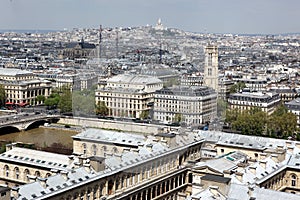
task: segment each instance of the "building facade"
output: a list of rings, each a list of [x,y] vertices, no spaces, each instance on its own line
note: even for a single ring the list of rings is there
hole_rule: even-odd
[[[276,108],[280,103],[280,98],[279,94],[275,93],[249,92],[243,92],[241,93],[235,93],[230,95],[228,101],[231,110],[232,109],[237,109],[241,111],[245,110],[249,110],[256,107],[269,114],[273,113]]]
[[[155,93],[154,102],[154,120],[157,120],[163,123],[182,122],[189,126],[191,125],[196,126],[212,120],[212,119],[216,117],[217,100],[217,96],[216,92],[212,89],[204,86],[200,87],[192,86],[189,87],[185,86],[176,86],[169,88],[164,88],[159,90]]]
[[[137,75],[122,74],[110,78],[105,82],[101,82],[98,86],[98,88],[95,93],[96,103],[97,104],[102,101],[105,103],[109,110],[109,115],[115,117],[140,118],[141,114],[146,111],[148,114],[153,107],[154,99],[154,92],[162,88],[163,86],[162,81],[154,77]]]
[[[296,115],[297,117],[297,123],[299,128],[300,124],[300,98],[297,98],[289,102],[285,103],[285,105],[289,111],[290,112]]]
[[[51,94],[51,82],[46,80],[36,78],[32,72],[27,71],[18,69],[14,69],[2,68],[0,71],[0,82],[4,87],[6,95],[6,101],[10,103],[19,104],[29,104],[34,105],[44,103],[42,102],[36,102],[36,97],[40,95],[47,97]]]

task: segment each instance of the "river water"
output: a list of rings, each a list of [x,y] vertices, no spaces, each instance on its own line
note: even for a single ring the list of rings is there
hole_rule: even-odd
[[[50,146],[54,143],[60,143],[64,145],[69,148],[72,148],[72,144],[73,142],[71,136],[76,135],[78,132],[72,130],[52,129],[45,127],[40,127],[38,128],[37,128],[21,132],[17,132],[13,133],[5,134],[0,135],[0,141],[20,142],[27,143],[32,143],[36,145],[41,147]]]

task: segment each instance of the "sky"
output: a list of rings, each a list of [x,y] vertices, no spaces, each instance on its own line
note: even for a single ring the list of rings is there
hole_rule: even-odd
[[[256,34],[300,33],[300,0],[1,0],[0,9],[0,30],[59,30],[77,28],[98,28],[100,24],[104,27],[132,27],[150,25],[155,25],[160,17],[164,27],[177,28],[186,31],[208,33],[231,33]]]

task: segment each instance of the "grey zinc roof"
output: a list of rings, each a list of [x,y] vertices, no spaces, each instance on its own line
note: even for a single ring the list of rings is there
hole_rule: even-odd
[[[162,81],[161,80],[157,78],[152,76],[142,75],[137,75],[125,74],[121,74],[119,75],[114,76],[110,78],[109,78],[107,82],[114,83],[120,83],[137,84],[147,84],[162,83]]]
[[[13,68],[0,68],[0,74],[3,75],[10,76],[14,76],[24,74],[33,74],[32,72],[24,70]]]
[[[84,139],[88,140],[91,139],[95,141],[100,141],[108,143],[116,143],[130,145],[134,146],[138,146],[139,144],[143,144],[144,140],[146,139],[145,136],[141,135],[124,132],[113,131],[100,129],[89,128],[89,129],[78,134],[72,137],[75,139],[77,138],[80,139]]]
[[[239,134],[227,133],[216,131],[203,131],[201,130],[198,132],[200,137],[208,141],[215,142],[219,143],[217,144],[222,144],[230,146],[231,145],[239,147],[248,148],[258,149],[275,148],[278,146],[285,146],[285,144],[286,140],[263,137],[242,135]]]
[[[23,148],[13,147],[12,149],[0,155],[0,160],[12,160],[16,162],[25,163],[30,164],[31,163],[35,165],[44,166],[42,167],[61,169],[65,169],[69,167],[69,160],[68,156],[60,154],[51,153],[42,151],[35,150]]]

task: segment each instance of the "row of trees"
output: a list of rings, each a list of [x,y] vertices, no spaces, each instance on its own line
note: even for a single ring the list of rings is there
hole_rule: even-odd
[[[229,124],[232,129],[241,133],[242,134],[251,135],[266,136],[278,138],[283,138],[287,139],[289,137],[300,137],[295,133],[298,131],[297,124],[297,117],[295,114],[288,112],[287,108],[283,105],[280,105],[271,115],[267,115],[267,113],[258,108],[253,108],[249,110],[240,111],[236,109],[226,111],[226,115],[225,122]]]

